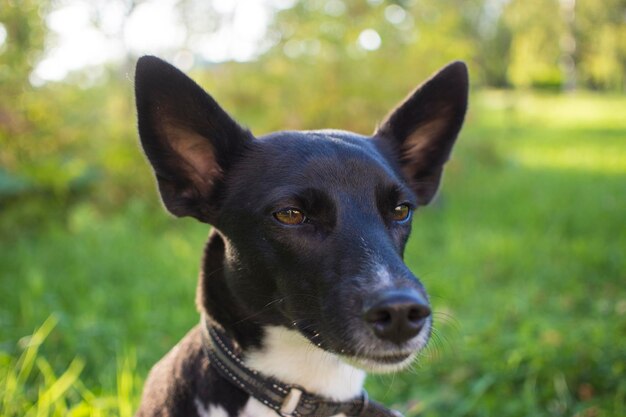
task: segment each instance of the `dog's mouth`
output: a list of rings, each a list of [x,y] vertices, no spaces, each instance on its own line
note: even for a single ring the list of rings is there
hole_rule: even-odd
[[[313,345],[329,353],[337,355],[345,362],[369,372],[384,373],[395,372],[408,367],[425,347],[429,339],[431,322],[427,324],[417,336],[403,346],[379,346],[380,341],[372,340],[365,340],[347,345],[345,341],[341,342],[337,341],[333,342],[334,338],[328,338],[320,332],[309,322],[302,321],[292,323]]]
[[[385,355],[356,356],[354,356],[354,359],[359,360],[363,360],[368,362],[372,362],[384,365],[395,365],[401,363],[414,356],[414,352],[409,352],[407,353],[401,353]]]
[[[410,365],[415,359],[418,353],[417,350],[413,352],[385,355],[352,356],[342,357],[344,361],[354,366],[369,372],[382,373],[386,373],[395,372],[403,369]]]

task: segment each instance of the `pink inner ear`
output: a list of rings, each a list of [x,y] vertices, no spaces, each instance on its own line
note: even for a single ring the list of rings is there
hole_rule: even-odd
[[[405,162],[404,169],[406,174],[411,178],[421,171],[427,170],[435,162],[428,160],[433,157],[431,149],[435,148],[445,129],[448,123],[447,119],[444,114],[443,117],[439,117],[423,124],[416,129],[407,137],[402,146],[402,158]]]
[[[168,139],[171,147],[181,158],[187,168],[187,172],[194,186],[203,193],[209,191],[215,181],[222,177],[222,171],[219,166],[215,155],[215,151],[209,140],[205,137],[191,130],[169,123],[165,123],[165,135]]]

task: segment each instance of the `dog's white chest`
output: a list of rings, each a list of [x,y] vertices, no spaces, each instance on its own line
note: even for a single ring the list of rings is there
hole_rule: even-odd
[[[339,401],[345,401],[358,396],[361,392],[365,376],[364,372],[343,362],[336,356],[323,350],[312,344],[298,332],[277,326],[270,326],[265,328],[264,349],[250,352],[246,356],[245,361],[248,366],[264,374],[275,378],[284,383],[300,386],[310,392]]]
[[[265,337],[263,350],[251,352],[246,357],[247,364],[258,371],[276,378],[285,383],[301,386],[311,392],[341,401],[356,397],[361,393],[365,373],[342,362],[335,356],[316,347],[297,332],[279,327],[267,327]],[[251,397],[238,417],[277,417],[277,412]],[[334,417],[345,417],[342,413]]]

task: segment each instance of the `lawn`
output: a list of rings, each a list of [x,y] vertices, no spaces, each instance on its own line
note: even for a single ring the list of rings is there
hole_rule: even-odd
[[[474,94],[467,123],[436,203],[419,211],[404,259],[429,289],[435,309],[436,333],[427,351],[413,369],[391,376],[369,376],[370,396],[404,411],[407,416],[626,416],[626,98],[581,93],[564,96],[488,91]],[[147,371],[198,319],[193,303],[199,259],[208,228],[189,219],[171,219],[161,210],[155,192],[135,198],[112,212],[103,210],[88,198],[76,201],[66,212],[10,227],[20,213],[4,216],[0,242],[0,416],[130,416],[136,406]],[[22,216],[29,215],[25,201]]]

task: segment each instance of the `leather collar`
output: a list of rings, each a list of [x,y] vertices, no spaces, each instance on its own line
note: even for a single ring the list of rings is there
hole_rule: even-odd
[[[245,365],[238,353],[238,349],[223,331],[209,324],[204,316],[202,320],[203,347],[209,358],[211,364],[222,377],[268,407],[274,409],[279,416],[308,417],[329,417],[341,414],[352,417],[403,417],[399,412],[389,409],[369,399],[364,389],[358,398],[346,401],[334,401],[308,392],[301,387],[283,383],[273,378],[261,374]]]

